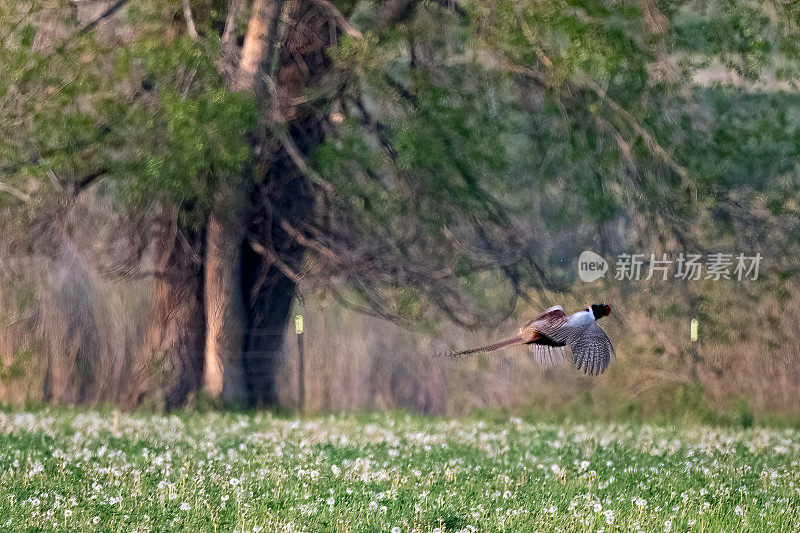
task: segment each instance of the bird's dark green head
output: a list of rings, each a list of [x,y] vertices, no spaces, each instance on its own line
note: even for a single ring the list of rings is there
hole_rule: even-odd
[[[610,315],[611,311],[611,306],[607,304],[601,303],[599,304],[592,304],[590,308],[596,321],[601,318]]]

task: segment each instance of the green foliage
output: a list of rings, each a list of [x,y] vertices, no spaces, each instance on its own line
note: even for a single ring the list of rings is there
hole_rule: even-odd
[[[0,160],[3,166],[2,181],[18,188],[27,188],[30,179],[46,181],[46,170],[71,172],[85,163],[92,163],[92,154],[82,153],[76,157],[77,150],[95,138],[96,128],[86,107],[74,105],[77,97],[97,90],[102,82],[97,72],[85,66],[91,61],[91,51],[84,42],[78,41],[67,47],[56,37],[42,37],[43,43],[53,40],[48,53],[34,47],[33,35],[39,30],[32,24],[41,7],[36,2],[26,7],[17,2],[10,2],[3,5],[4,13],[0,13],[0,35],[4,35],[0,49]],[[6,202],[10,199],[2,193],[0,202]]]
[[[775,16],[776,25],[770,25],[769,11],[763,3],[727,0],[702,2],[700,6],[687,3],[675,16],[675,21],[674,46],[708,57],[716,58],[749,80],[756,80],[770,63],[774,45],[781,43],[781,22],[785,23],[790,21]]]
[[[465,17],[451,18],[429,4],[421,7],[402,32],[392,29],[380,35],[368,33],[364,39],[344,39],[331,55],[341,71],[358,71],[358,91],[373,117],[351,118],[317,151],[315,163],[370,228],[379,228],[401,243],[413,228],[434,239],[436,248],[455,266],[461,293],[478,285],[473,274],[480,263],[475,254],[451,246],[452,228],[465,225],[509,227],[508,214],[553,237],[556,251],[546,268],[558,280],[567,251],[597,246],[597,238],[565,242],[584,228],[590,237],[621,223],[651,228],[635,236],[648,243],[656,234],[662,242],[709,242],[739,230],[744,213],[731,211],[751,191],[759,191],[775,216],[796,214],[798,182],[796,93],[759,89],[770,76],[789,84],[798,60],[788,37],[798,35],[792,6],[742,1],[654,3],[661,11],[644,12],[640,2],[510,1],[464,3]],[[714,62],[739,74],[742,86],[698,86],[693,77]],[[504,301],[504,280],[492,280],[495,306]],[[536,269],[516,265],[526,283],[536,281]],[[540,259],[542,252],[533,235],[528,243]],[[373,118],[385,128],[376,136]]]
[[[208,40],[198,43],[187,38],[175,38],[166,43],[155,39],[141,40],[127,53],[121,56],[117,69],[124,75],[140,77],[145,84],[152,86],[157,98],[156,103],[139,103],[125,113],[126,121],[134,113],[133,121],[140,129],[131,133],[147,147],[131,157],[118,162],[118,173],[130,176],[133,199],[147,199],[153,194],[165,193],[175,202],[191,206],[201,215],[207,208],[219,182],[241,171],[251,158],[252,150],[248,139],[255,125],[255,107],[252,97],[226,90],[214,61],[218,54],[218,41]]]
[[[144,63],[146,70],[145,79],[153,78],[160,105],[155,111],[149,110],[153,123],[146,133],[158,132],[158,144],[153,143],[142,159],[133,160],[136,192],[145,196],[154,191],[165,191],[177,202],[198,203],[200,207],[207,206],[219,181],[243,170],[243,165],[252,158],[248,136],[255,124],[255,110],[252,98],[240,93],[233,93],[224,88],[214,65],[215,49],[205,50],[189,39],[174,39],[166,47],[156,42],[142,43],[133,50],[134,59]]]
[[[718,428],[693,424],[682,427],[629,423],[531,423],[508,417],[438,420],[399,413],[297,419],[277,417],[268,413],[178,413],[170,416],[39,408],[31,412],[0,412],[0,420],[15,430],[0,436],[0,465],[7,473],[0,482],[5,497],[0,502],[6,528],[17,530],[134,529],[211,531],[280,530],[300,523],[316,531],[334,531],[344,526],[363,531],[456,529],[497,530],[550,530],[556,520],[566,530],[736,530],[788,531],[800,518],[800,508],[793,503],[800,478],[796,466],[800,436],[796,429]]]
[[[25,346],[18,349],[14,355],[12,362],[7,365],[0,361],[0,380],[7,381],[17,379],[25,375],[25,374],[28,369],[29,363],[35,359],[34,351],[29,347]]]
[[[255,124],[255,105],[251,96],[227,90],[215,62],[219,56],[219,39],[212,36],[196,42],[184,37],[164,38],[162,25],[157,36],[146,31],[135,41],[111,51],[87,36],[74,36],[46,53],[32,50],[29,25],[12,33],[11,41],[0,47],[2,70],[0,95],[22,97],[6,108],[0,124],[0,135],[11,142],[0,144],[0,157],[11,163],[19,182],[32,175],[46,185],[46,171],[53,171],[67,181],[80,181],[84,175],[101,168],[107,178],[118,180],[127,199],[138,202],[164,197],[184,206],[199,220],[220,180],[241,172],[252,156],[250,137]],[[132,12],[147,29],[164,14],[150,11],[145,3]],[[26,130],[22,135],[15,125],[21,122]],[[107,67],[112,60],[115,66],[112,71]]]
[[[777,191],[783,178],[789,174],[797,175],[798,156],[800,148],[800,95],[780,92],[748,94],[728,88],[716,87],[703,90],[696,89],[696,101],[704,108],[698,111],[711,120],[688,125],[686,132],[690,139],[680,147],[683,156],[696,176],[703,192],[712,193],[720,189],[749,186],[761,191]]]
[[[623,2],[613,6],[603,2],[552,0],[536,2],[504,0],[496,3],[470,4],[475,30],[474,36],[482,45],[497,51],[515,64],[530,66],[545,62],[551,72],[550,82],[556,86],[579,70],[593,78],[612,82],[620,76],[629,78],[636,69],[644,76],[642,60],[651,54],[643,45],[640,11],[631,3]]]

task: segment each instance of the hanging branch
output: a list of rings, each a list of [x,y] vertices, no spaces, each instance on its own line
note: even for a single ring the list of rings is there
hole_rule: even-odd
[[[625,121],[644,142],[648,149],[668,166],[674,170],[681,178],[685,185],[689,186],[691,190],[694,190],[694,184],[690,178],[687,170],[681,165],[675,161],[672,157],[650,133],[647,129],[642,126],[631,114],[618,103],[607,95],[606,91],[595,82],[587,79],[579,82],[579,86],[588,88],[597,94],[614,112],[621,120]]]
[[[193,18],[191,9],[190,0],[182,0],[183,12],[186,23],[189,36],[194,40],[198,40],[198,34]]]
[[[327,0],[312,0],[319,8],[335,21],[336,25],[347,35],[354,38],[361,38],[363,37],[362,33],[353,27],[337,7]]]
[[[259,243],[253,237],[249,237],[248,242],[253,251],[261,255],[277,268],[288,278],[296,283],[300,283],[303,279],[303,275],[294,271],[284,262],[279,258],[277,254]]]
[[[235,34],[235,25],[237,16],[243,5],[243,0],[229,0],[224,29],[221,37],[221,41],[223,49],[230,47],[233,43],[233,38]]]
[[[276,136],[281,143],[284,149],[298,170],[303,174],[311,181],[319,186],[329,193],[333,191],[333,185],[320,176],[316,171],[312,169],[291,137],[279,128],[274,128],[273,130]]]
[[[8,193],[25,203],[31,203],[31,196],[10,185],[0,182],[0,191]]]
[[[95,27],[101,22],[114,14],[130,0],[119,0],[113,4],[105,11],[98,17],[89,23],[78,30],[77,35],[82,35],[87,33]]]

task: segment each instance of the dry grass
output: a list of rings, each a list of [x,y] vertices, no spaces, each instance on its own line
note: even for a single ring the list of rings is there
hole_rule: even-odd
[[[453,348],[463,348],[505,338],[520,321],[540,310],[520,309],[517,316],[493,331],[466,332],[446,323],[433,332],[406,330],[385,321],[344,310],[334,303],[312,299],[294,311],[305,315],[305,336],[307,408],[311,411],[406,409],[421,413],[461,415],[484,409],[500,409],[515,412],[559,413],[615,416],[623,412],[646,416],[703,410],[725,414],[744,400],[753,413],[800,417],[800,399],[795,392],[800,384],[800,336],[791,317],[800,316],[800,297],[761,296],[753,316],[734,312],[748,298],[729,287],[704,287],[700,316],[718,316],[721,324],[701,321],[701,340],[695,347],[698,361],[694,364],[688,331],[689,311],[677,297],[662,296],[656,306],[647,290],[627,295],[613,287],[602,289],[615,307],[615,314],[603,324],[617,347],[618,359],[600,378],[588,378],[568,368],[540,369],[533,366],[524,347],[459,359],[434,356]],[[0,293],[0,314],[2,318],[0,396],[4,401],[47,400],[62,403],[119,402],[135,358],[140,352],[150,284],[146,281],[108,282],[77,258],[53,261],[32,261],[24,276],[4,275]],[[290,330],[280,371],[279,396],[284,405],[295,405],[297,397],[297,336]],[[559,301],[571,312],[598,298],[586,292],[577,296],[553,295],[541,298],[540,308]]]
[[[800,333],[795,325],[800,314],[800,288],[767,275],[758,282],[696,282],[688,293],[685,285],[607,281],[578,285],[568,294],[532,294],[533,301],[495,330],[468,332],[444,322],[433,328],[409,331],[383,320],[361,315],[309,295],[305,306],[296,306],[295,312],[305,315],[307,409],[311,411],[406,409],[421,413],[461,415],[489,409],[521,413],[557,413],[575,416],[714,416],[743,409],[756,415],[800,418]],[[114,228],[113,223],[86,225],[87,214],[78,210],[64,213],[60,233],[49,237],[58,253],[49,257],[0,251],[0,400],[17,403],[27,400],[90,404],[107,401],[125,404],[132,369],[141,357],[152,284],[148,279],[114,281],[99,271],[108,267],[91,261],[85,250],[109,240],[107,234],[98,239],[98,228]],[[569,313],[601,300],[611,303],[615,311],[602,323],[617,347],[618,359],[601,378],[588,378],[568,368],[535,369],[522,347],[461,359],[434,356],[455,348],[466,348],[500,340],[512,334],[520,322],[559,302]],[[297,342],[291,321],[279,378],[279,397],[283,404],[293,406],[297,400]],[[689,318],[700,318],[700,341],[693,346],[689,339]],[[162,368],[152,367],[152,398],[158,402]],[[107,218],[111,210],[100,207]]]
[[[576,295],[552,295],[540,298],[539,308],[520,309],[514,319],[493,331],[467,332],[445,325],[434,334],[406,331],[394,325],[340,309],[331,303],[316,302],[294,309],[306,317],[307,405],[312,410],[332,411],[402,407],[421,412],[458,415],[482,409],[504,409],[514,412],[565,413],[578,415],[583,410],[592,415],[636,413],[642,416],[720,415],[740,408],[743,401],[753,413],[795,418],[800,416],[800,398],[795,394],[800,383],[800,337],[792,317],[800,316],[800,298],[763,295],[755,303],[734,283],[705,284],[696,288],[701,307],[694,313],[700,317],[700,341],[693,346],[689,337],[690,308],[674,290],[642,285],[636,293],[610,285]],[[618,351],[618,360],[600,378],[588,378],[568,368],[539,369],[532,365],[524,346],[456,360],[434,354],[500,340],[514,331],[518,322],[557,302],[571,312],[601,297],[614,304],[615,313],[603,322]],[[297,340],[291,332],[281,378],[282,402],[293,405],[297,396]],[[740,311],[755,304],[755,315]]]

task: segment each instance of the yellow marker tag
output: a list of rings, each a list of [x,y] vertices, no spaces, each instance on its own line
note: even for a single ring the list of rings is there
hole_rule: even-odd
[[[304,328],[303,323],[303,319],[302,315],[296,315],[295,318],[295,331],[297,335],[303,334]]]
[[[690,337],[692,342],[696,342],[698,339],[698,325],[699,323],[697,319],[692,319],[690,325]]]

